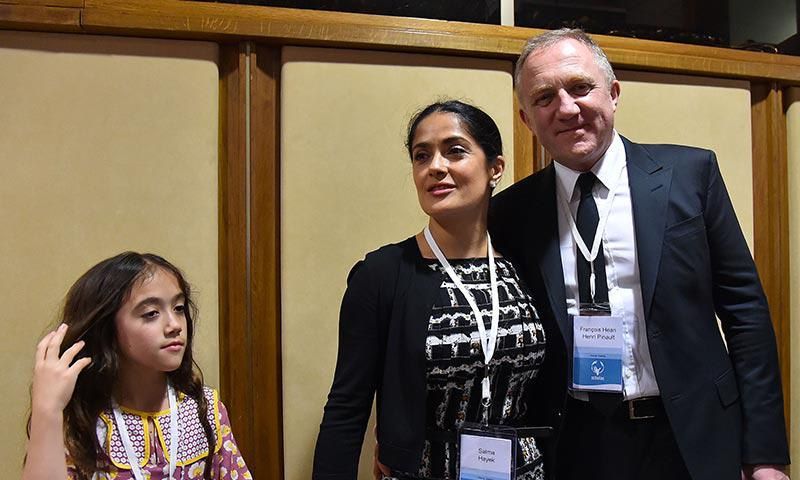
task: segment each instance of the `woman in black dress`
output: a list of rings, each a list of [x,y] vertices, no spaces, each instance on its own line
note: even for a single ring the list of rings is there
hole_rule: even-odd
[[[487,214],[490,196],[504,170],[501,136],[495,123],[484,111],[456,100],[431,104],[411,119],[406,140],[419,202],[430,221],[422,232],[397,244],[387,245],[369,254],[352,268],[341,307],[338,360],[316,447],[313,479],[356,479],[359,455],[374,396],[377,394],[379,460],[389,479],[458,479],[457,430],[466,422],[488,421],[490,425],[530,426],[532,397],[536,395],[535,378],[545,356],[545,335],[530,294],[511,262],[493,249],[487,231]],[[520,435],[517,441],[516,479],[544,479],[542,456],[534,438]]]

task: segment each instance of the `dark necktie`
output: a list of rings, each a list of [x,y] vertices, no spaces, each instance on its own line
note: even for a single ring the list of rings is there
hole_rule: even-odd
[[[591,172],[585,172],[579,176],[577,183],[580,191],[580,201],[577,212],[576,219],[577,228],[588,250],[591,250],[598,224],[599,218],[597,206],[591,191],[598,177]],[[595,296],[593,301],[590,292],[590,275],[591,271],[589,263],[579,251],[577,255],[577,269],[579,293],[579,299],[581,303],[608,303],[608,291],[606,279],[604,252],[601,245],[598,254],[594,261],[595,283]]]
[[[598,178],[591,172],[585,172],[579,176],[577,183],[580,191],[580,201],[577,212],[576,221],[578,231],[586,245],[587,249],[591,251],[598,225],[599,217],[597,206],[591,191]],[[594,261],[595,283],[595,295],[593,301],[590,292],[590,275],[591,271],[589,263],[579,251],[577,255],[577,269],[579,293],[579,299],[581,303],[608,303],[608,290],[606,278],[604,253],[601,245]],[[610,416],[618,406],[623,397],[619,393],[589,392],[589,401],[593,407]]]

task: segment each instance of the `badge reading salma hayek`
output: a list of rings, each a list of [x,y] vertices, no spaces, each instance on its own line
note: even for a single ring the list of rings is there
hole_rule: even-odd
[[[516,433],[513,428],[493,425],[465,424],[459,432],[459,439],[460,445],[459,480],[511,480],[515,478]]]

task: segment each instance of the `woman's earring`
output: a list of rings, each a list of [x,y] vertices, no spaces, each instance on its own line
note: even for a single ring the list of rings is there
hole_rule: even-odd
[[[498,181],[494,179],[492,179],[489,183],[490,188],[496,188]]]

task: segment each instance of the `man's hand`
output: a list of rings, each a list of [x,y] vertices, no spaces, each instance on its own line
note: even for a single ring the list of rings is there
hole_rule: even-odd
[[[381,480],[385,476],[389,476],[391,472],[389,468],[381,463],[378,459],[379,445],[377,441],[376,442],[374,451],[373,466],[373,475],[375,480]]]
[[[785,466],[781,465],[745,465],[742,470],[742,480],[789,480],[789,477],[784,472]]]

